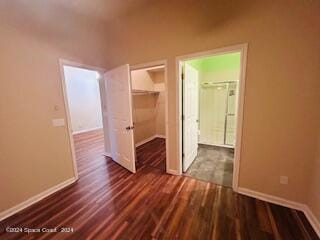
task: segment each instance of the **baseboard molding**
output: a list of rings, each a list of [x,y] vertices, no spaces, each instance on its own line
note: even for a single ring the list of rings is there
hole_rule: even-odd
[[[156,138],[155,134],[154,136],[152,136],[139,142],[134,145],[137,147],[138,147],[150,141],[151,141]]]
[[[11,216],[36,203],[54,193],[68,186],[78,180],[74,177],[65,181],[46,190],[40,193],[15,206],[0,213],[0,221],[1,221]]]
[[[176,175],[180,175],[178,171],[179,170],[167,169],[166,173],[167,172],[169,174]]]
[[[167,136],[158,134],[154,136],[157,138],[161,138],[166,139],[166,137]]]
[[[111,155],[111,153],[107,152],[106,152],[102,155],[112,158]]]
[[[290,208],[302,211],[303,212],[317,234],[320,238],[320,223],[309,207],[305,204],[293,201],[267,194],[255,191],[245,188],[238,187],[237,190],[238,193],[264,201],[279,205]]]
[[[253,197],[257,199],[272,203],[286,207],[292,208],[297,210],[301,210],[304,206],[304,204],[292,201],[279,197],[255,191],[245,188],[238,187],[238,193],[248,196]]]
[[[213,144],[201,142],[198,142],[198,144],[207,145],[209,146],[220,147],[234,149],[235,147],[236,146],[229,145],[225,145]]]
[[[310,224],[311,224],[313,228],[317,234],[320,239],[320,222],[314,214],[309,207],[310,206],[305,205],[305,207],[303,211]]]
[[[84,133],[93,131],[97,130],[101,130],[104,128],[100,127],[95,128],[85,129],[80,131],[76,131],[72,132],[72,136],[73,135]]]
[[[135,144],[135,147],[138,147],[146,143],[155,139],[156,138],[167,138],[163,135],[154,135],[150,137],[139,142]]]

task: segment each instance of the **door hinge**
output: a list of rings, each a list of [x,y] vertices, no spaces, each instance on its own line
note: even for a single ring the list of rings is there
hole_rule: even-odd
[[[181,79],[184,80],[184,72],[181,72]]]
[[[130,126],[126,127],[126,130],[133,130],[134,128],[134,126]]]
[[[185,119],[184,115],[183,114],[181,118],[183,122]]]
[[[183,154],[182,152],[182,158],[186,157],[185,156],[184,152]]]

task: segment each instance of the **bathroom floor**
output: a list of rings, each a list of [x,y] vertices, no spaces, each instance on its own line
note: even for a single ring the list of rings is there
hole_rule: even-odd
[[[228,187],[232,187],[233,168],[234,154],[234,149],[207,145],[199,144],[198,149],[198,154],[196,158],[184,175],[192,177],[197,179],[206,181],[214,183],[220,185]]]

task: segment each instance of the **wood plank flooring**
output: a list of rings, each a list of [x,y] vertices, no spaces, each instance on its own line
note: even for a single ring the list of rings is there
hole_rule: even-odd
[[[136,148],[136,155],[137,157],[136,166],[138,170],[141,166],[147,166],[160,169],[161,170],[165,171],[166,167],[166,152],[165,139],[161,138],[156,138],[151,141],[144,144]]]
[[[318,239],[315,233],[302,212],[286,208],[234,193],[232,189],[218,186],[188,177],[168,175],[163,170],[164,163],[159,163],[159,157],[165,161],[164,144],[157,140],[137,149],[138,164],[140,165],[136,174],[132,174],[115,163],[111,159],[103,157],[103,138],[101,132],[96,131],[75,136],[75,144],[80,177],[79,181],[0,223],[0,239],[121,239],[219,239],[223,240],[234,239],[254,240],[265,239],[286,239],[291,240]],[[73,228],[73,232],[67,233],[6,233],[5,228],[9,226],[27,228],[45,228],[66,227]]]

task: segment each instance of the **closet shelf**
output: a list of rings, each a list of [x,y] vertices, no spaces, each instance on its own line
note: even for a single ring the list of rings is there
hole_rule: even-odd
[[[132,91],[132,95],[147,95],[154,94],[158,94],[161,92],[157,91],[142,90],[138,90],[134,89]]]

